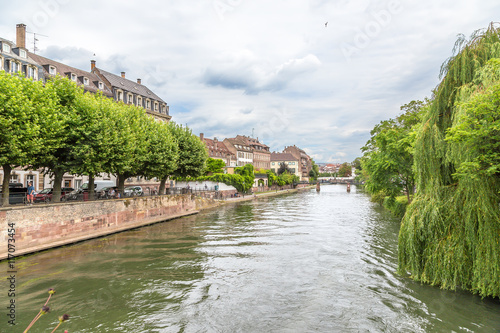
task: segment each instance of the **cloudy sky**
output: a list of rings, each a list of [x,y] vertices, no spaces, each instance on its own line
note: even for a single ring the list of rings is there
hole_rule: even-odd
[[[80,69],[90,70],[90,60],[95,58],[98,67],[119,75],[123,71],[133,81],[138,78],[169,104],[173,121],[188,125],[194,133],[221,139],[239,134],[257,137],[274,151],[280,151],[286,146],[294,144],[304,149],[318,162],[349,162],[361,154],[360,149],[369,138],[369,131],[382,120],[396,117],[400,112],[400,106],[414,100],[431,96],[432,89],[439,83],[439,67],[449,57],[458,34],[470,35],[474,30],[487,27],[490,22],[499,20],[500,4],[499,0],[371,0],[264,0],[116,1],[26,0],[21,2],[0,0],[2,19],[0,23],[0,37],[15,41],[15,24],[25,23],[29,32],[37,33],[37,53]],[[28,47],[33,50],[33,34],[28,34]]]

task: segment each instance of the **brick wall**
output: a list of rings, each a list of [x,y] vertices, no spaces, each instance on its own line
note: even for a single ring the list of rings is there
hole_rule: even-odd
[[[175,196],[138,197],[115,200],[108,200],[88,202],[64,203],[59,204],[8,208],[0,209],[0,221],[2,226],[0,232],[0,260],[7,258],[8,252],[8,225],[14,222],[15,230],[15,252],[10,253],[17,256],[100,236],[163,221],[181,216],[193,214],[200,210],[217,204],[214,200],[195,198],[190,195],[179,195]]]

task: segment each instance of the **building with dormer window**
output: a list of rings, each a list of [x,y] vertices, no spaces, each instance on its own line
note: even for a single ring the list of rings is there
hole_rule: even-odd
[[[16,44],[0,37],[0,70],[10,73],[18,73],[26,77],[37,80],[41,79],[41,74],[42,69],[40,65],[30,57],[30,54],[26,48],[25,41],[26,25],[22,24],[18,24],[16,27]]]
[[[84,71],[67,65],[44,57],[33,53],[29,53],[30,57],[38,63],[42,68],[43,76],[45,79],[59,75],[67,78],[74,82],[79,86],[80,86],[87,92],[95,93],[100,92],[105,96],[112,98],[114,96],[109,88],[103,83],[101,78],[93,73]]]
[[[141,83],[141,79],[139,79],[135,82],[125,78],[125,72],[121,72],[120,76],[111,73],[96,67],[96,61],[91,59],[91,72],[99,77],[107,88],[111,91],[115,100],[128,104],[144,108],[146,112],[156,119],[166,122],[170,121],[171,117],[169,114],[169,107],[165,101],[164,101],[147,87]]]

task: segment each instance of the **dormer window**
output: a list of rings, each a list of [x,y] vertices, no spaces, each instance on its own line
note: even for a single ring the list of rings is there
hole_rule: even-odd
[[[26,50],[22,49],[20,49],[19,52],[19,56],[23,58],[27,58],[27,55]]]
[[[77,75],[73,73],[71,73],[71,80],[76,82],[77,80]]]
[[[99,89],[103,90],[104,86],[103,88],[103,82],[100,82],[98,83]]]
[[[158,111],[158,104],[156,101],[154,104],[154,111]]]
[[[89,85],[89,79],[86,77],[84,77],[83,80],[84,85],[87,85],[85,86]]]
[[[2,48],[3,52],[10,53],[11,49],[10,45],[6,43],[2,43]]]
[[[52,75],[56,75],[57,71],[56,72],[56,67],[52,66],[50,66],[49,69],[49,74]]]

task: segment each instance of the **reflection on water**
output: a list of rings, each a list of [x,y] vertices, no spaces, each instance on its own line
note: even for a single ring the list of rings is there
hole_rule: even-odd
[[[453,332],[494,332],[500,330],[500,301],[491,299],[484,299],[462,292],[443,291],[437,288],[419,284],[395,274],[397,266],[397,236],[400,223],[368,200],[367,196],[353,188],[349,194],[343,185],[323,186],[319,194],[314,191],[230,205],[200,214],[29,256],[18,260],[16,312],[19,325],[12,332],[22,331],[36,314],[47,297],[46,289],[53,287],[58,291],[51,301],[51,314],[42,317],[31,332],[47,332],[41,328],[55,327],[59,315],[69,313],[72,318],[63,327],[71,332]],[[7,291],[7,284],[2,280],[0,287]],[[7,270],[4,261],[0,269]]]

